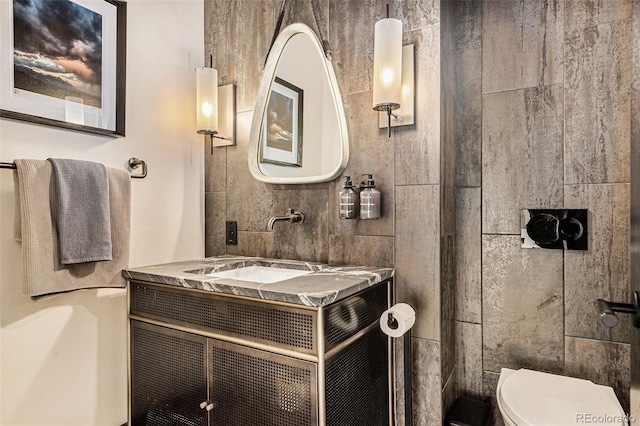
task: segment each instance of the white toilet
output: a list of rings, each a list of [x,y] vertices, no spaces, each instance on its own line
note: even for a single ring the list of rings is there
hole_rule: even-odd
[[[496,392],[497,403],[506,426],[547,426],[592,425],[623,426],[627,424],[625,414],[612,388],[595,384],[591,381],[524,369],[516,370],[502,368]]]

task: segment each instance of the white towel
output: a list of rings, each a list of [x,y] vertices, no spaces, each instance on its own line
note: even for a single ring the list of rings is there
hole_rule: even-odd
[[[50,208],[57,203],[55,190],[52,183],[52,164],[43,160],[15,160],[17,168],[13,175],[17,182],[18,192],[15,197],[20,214],[15,219],[21,221],[20,236],[22,243],[23,277],[23,292],[34,297],[86,288],[112,287],[123,288],[127,284],[121,275],[122,269],[128,268],[129,254],[130,222],[130,175],[126,170],[108,168],[111,232],[113,255],[113,261],[93,262],[69,265],[63,265],[59,259],[55,212]]]

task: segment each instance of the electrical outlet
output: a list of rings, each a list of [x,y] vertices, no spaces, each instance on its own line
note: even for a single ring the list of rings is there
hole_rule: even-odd
[[[226,244],[229,245],[237,245],[237,222],[235,221],[227,221],[226,224]]]

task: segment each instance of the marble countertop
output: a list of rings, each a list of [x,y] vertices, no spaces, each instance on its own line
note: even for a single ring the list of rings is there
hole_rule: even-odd
[[[254,257],[230,256],[219,256],[202,259],[131,268],[123,270],[123,276],[130,280],[149,282],[263,299],[316,307],[325,306],[342,299],[394,276],[394,269],[360,266],[330,266],[325,264],[292,260],[285,260]],[[207,274],[250,266],[260,266],[313,271],[309,274],[271,283],[259,283],[226,278],[214,277]]]

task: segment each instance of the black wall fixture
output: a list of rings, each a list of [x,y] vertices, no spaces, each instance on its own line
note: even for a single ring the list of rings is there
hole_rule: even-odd
[[[521,209],[521,248],[540,248],[574,250],[588,250],[588,210],[584,209]]]

